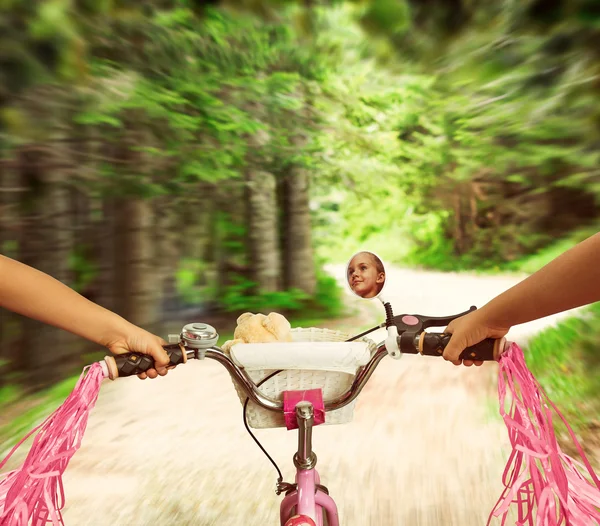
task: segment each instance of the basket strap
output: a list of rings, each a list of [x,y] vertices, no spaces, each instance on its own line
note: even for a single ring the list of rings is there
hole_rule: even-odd
[[[313,426],[321,424],[325,422],[325,416],[324,403],[322,389],[318,389],[287,391],[283,391],[283,401],[285,422],[288,430],[298,429],[295,409],[297,404],[303,401],[307,401],[311,402],[314,408],[314,421]]]

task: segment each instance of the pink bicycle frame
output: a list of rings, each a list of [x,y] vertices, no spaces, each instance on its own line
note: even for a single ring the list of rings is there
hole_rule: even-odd
[[[292,516],[292,512],[295,506],[296,510],[295,513],[309,517],[315,521],[316,526],[323,526],[323,509],[326,513],[328,526],[339,526],[337,507],[333,499],[317,486],[320,482],[318,472],[314,469],[309,470],[297,470],[296,481],[299,489],[294,490],[285,497],[281,504],[280,512],[281,516],[281,525],[284,526],[287,520]]]
[[[320,477],[315,468],[316,462],[316,456],[312,450],[312,429],[314,421],[314,408],[310,402],[302,402],[296,405],[296,415],[299,430],[298,451],[294,457],[294,463],[297,469],[296,478],[296,487],[287,493],[281,504],[280,511],[281,526],[285,526],[286,522],[294,515],[306,516],[313,520],[316,526],[339,526],[337,507],[333,499],[327,494],[326,489],[320,486]],[[328,521],[323,523],[323,511],[326,515]]]

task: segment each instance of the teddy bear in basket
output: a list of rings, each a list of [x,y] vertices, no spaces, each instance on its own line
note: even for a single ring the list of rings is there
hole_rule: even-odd
[[[232,347],[239,343],[258,343],[281,342],[292,342],[291,327],[290,323],[283,315],[273,312],[266,316],[263,314],[255,314],[247,312],[238,317],[237,322],[237,326],[234,332],[234,339],[226,342],[222,345],[223,351],[229,352]]]

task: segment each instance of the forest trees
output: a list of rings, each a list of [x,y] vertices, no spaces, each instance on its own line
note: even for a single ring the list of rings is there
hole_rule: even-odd
[[[45,74],[22,75],[20,83],[5,84],[2,101],[2,251],[45,271],[136,323],[154,330],[164,316],[165,294],[226,311],[274,309],[284,312],[312,301],[317,288],[310,219],[308,161],[319,119],[307,94],[323,70],[319,55],[298,47],[292,29],[283,22],[267,23],[213,10],[204,10],[200,15],[184,7],[152,10],[121,6],[115,1],[102,10],[58,8],[50,14],[19,3],[12,8],[11,19],[29,30],[5,60],[15,64],[21,54]],[[1,345],[2,372],[23,372],[28,383],[36,387],[53,381],[56,376],[42,372],[40,364],[57,365],[58,353],[48,353],[49,342],[56,347],[62,335],[50,328],[38,331],[34,322],[17,318],[3,319]],[[52,34],[48,26],[63,22],[66,37],[48,41],[48,52],[57,58],[52,64],[37,56],[40,34]],[[179,290],[172,278],[184,265],[193,271],[186,290]],[[29,349],[17,358],[14,345]]]
[[[585,0],[531,0],[493,4],[481,1],[439,0],[395,2],[374,0],[360,20],[371,34],[385,35],[394,56],[413,72],[423,75],[424,82],[412,82],[404,102],[404,113],[398,125],[399,147],[397,161],[404,166],[401,183],[415,205],[415,211],[432,226],[416,242],[414,260],[440,268],[496,267],[531,253],[583,225],[594,228],[600,217],[600,116],[597,103],[600,73],[600,55],[598,51],[600,11],[597,2]]]
[[[549,2],[555,7],[543,16],[540,0],[500,3],[491,9],[488,2],[463,0],[334,2],[224,0],[210,3],[185,0],[34,2],[14,0],[3,5],[0,20],[0,238],[3,253],[41,267],[92,299],[149,328],[189,304],[223,312],[271,309],[286,312],[306,306],[335,305],[335,289],[319,270],[320,256],[343,258],[366,244],[389,261],[418,263],[441,268],[495,267],[527,255],[569,231],[598,220],[600,132],[596,100],[599,74],[597,12],[585,0]],[[11,350],[27,345],[32,363],[45,358],[49,340],[57,343],[58,332],[23,331],[23,319],[4,315],[0,327],[0,373],[34,370]]]
[[[600,216],[599,182],[600,134],[597,100],[600,74],[600,58],[598,50],[600,10],[596,1],[584,0],[530,0],[493,4],[477,0],[371,0],[364,2],[335,2],[336,8],[323,10],[345,14],[327,16],[338,24],[312,26],[314,33],[344,38],[347,54],[355,57],[349,68],[374,57],[379,67],[353,72],[362,76],[363,84],[347,96],[355,101],[350,114],[382,112],[395,115],[396,143],[390,145],[386,167],[398,172],[397,183],[387,182],[372,186],[369,193],[380,195],[379,206],[390,216],[402,216],[401,225],[374,213],[367,217],[347,209],[350,202],[360,207],[354,194],[346,191],[344,199],[335,198],[347,220],[339,231],[373,232],[371,239],[385,251],[390,244],[377,239],[383,223],[399,246],[410,239],[411,262],[445,269],[505,266],[582,227],[594,228]],[[369,136],[374,128],[382,129],[381,119],[368,117],[361,122],[350,116],[356,135]],[[373,77],[386,77],[378,87],[380,95],[392,89],[395,96],[371,105]],[[385,184],[402,190],[402,207],[384,197],[380,189]],[[273,17],[280,7],[268,1],[260,11]],[[251,2],[228,0],[242,9],[254,10]],[[345,179],[362,176],[346,165]],[[348,149],[367,155],[356,140]],[[353,24],[359,23],[367,35],[357,33]],[[374,163],[369,164],[364,173],[374,173]],[[337,68],[336,76],[345,76],[344,68]]]

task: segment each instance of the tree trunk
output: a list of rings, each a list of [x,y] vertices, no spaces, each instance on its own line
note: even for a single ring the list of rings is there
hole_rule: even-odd
[[[157,272],[153,261],[154,241],[153,229],[154,225],[154,217],[150,199],[144,199],[131,194],[116,199],[113,213],[115,221],[115,253],[116,259],[114,287],[117,312],[126,319],[137,325],[150,329],[157,321],[157,299],[155,279]],[[120,158],[126,162],[127,175],[138,173],[149,179],[150,175],[150,164],[144,153],[132,151],[132,146],[140,146],[148,144],[149,138],[145,133],[129,130],[120,148]]]
[[[156,227],[153,257],[157,265],[156,290],[160,295],[160,302],[159,317],[162,318],[171,315],[176,315],[179,308],[179,299],[177,291],[176,274],[182,254],[182,245],[181,227],[177,210],[177,203],[172,203],[173,198],[169,197],[159,200],[155,208],[160,211],[156,218]]]
[[[95,223],[94,248],[97,250],[96,255],[96,259],[98,267],[98,274],[95,281],[95,287],[97,290],[97,302],[102,306],[110,310],[116,310],[115,279],[117,261],[116,256],[116,244],[115,240],[116,228],[116,220],[115,222],[116,209],[115,198],[107,196],[98,203],[96,203],[101,216]]]
[[[91,241],[90,234],[90,213],[91,215],[90,201],[88,197],[81,188],[72,188],[70,191],[70,197],[72,204],[72,215],[71,217],[73,233],[73,242],[78,249],[82,249],[84,246],[89,245]]]
[[[21,258],[23,262],[48,274],[68,285],[72,282],[68,265],[70,252],[73,247],[73,233],[69,226],[70,214],[70,201],[66,175],[62,168],[52,166],[57,164],[64,166],[65,158],[60,147],[54,143],[51,147],[53,153],[30,152],[24,159],[24,172],[27,183],[27,201],[28,209],[26,228],[20,240]],[[50,385],[60,378],[63,370],[77,361],[73,346],[77,339],[66,332],[27,318],[23,318],[23,341],[20,356],[21,366],[25,370],[27,383],[35,389]]]
[[[283,242],[285,267],[285,288],[297,288],[311,295],[316,292],[316,281],[313,250],[311,238],[311,223],[309,203],[309,179],[307,171],[299,167],[293,167],[284,180],[284,211],[285,233]]]
[[[156,316],[154,286],[154,271],[152,263],[152,209],[149,201],[132,197],[116,201],[115,212],[115,233],[116,267],[114,288],[117,310],[123,317],[137,325],[148,327],[156,322]]]
[[[115,200],[113,196],[114,192],[107,192],[105,188],[100,187],[89,199],[90,215],[90,236],[88,242],[92,243],[92,251],[94,263],[97,267],[97,273],[90,287],[93,301],[110,310],[115,311],[116,307],[115,292],[114,288],[116,263],[115,244]],[[86,163],[88,170],[97,176],[101,170],[99,159],[115,157],[114,147],[99,136],[99,130],[91,126],[85,129],[85,152],[88,156]]]
[[[460,192],[456,188],[453,197],[454,219],[454,235],[456,250],[458,255],[464,254],[465,250],[465,239],[463,226],[462,207],[462,200]]]
[[[247,234],[250,274],[258,289],[264,292],[272,292],[280,290],[281,284],[280,276],[281,272],[281,265],[277,219],[278,213],[275,178],[272,173],[249,169],[246,174],[247,228]]]
[[[0,165],[0,253],[4,255],[12,258],[16,257],[18,252],[17,245],[19,226],[19,203],[24,191],[18,169],[17,161],[14,156],[8,157],[8,152],[6,152]]]
[[[19,222],[19,208],[18,204],[21,198],[22,191],[21,182],[13,154],[9,157],[8,152],[3,151],[0,167],[0,254],[13,258],[18,258],[18,249],[17,245]],[[17,346],[14,345],[20,325],[18,317],[11,312],[0,308],[0,388],[4,383],[4,377],[12,368],[12,363]]]

